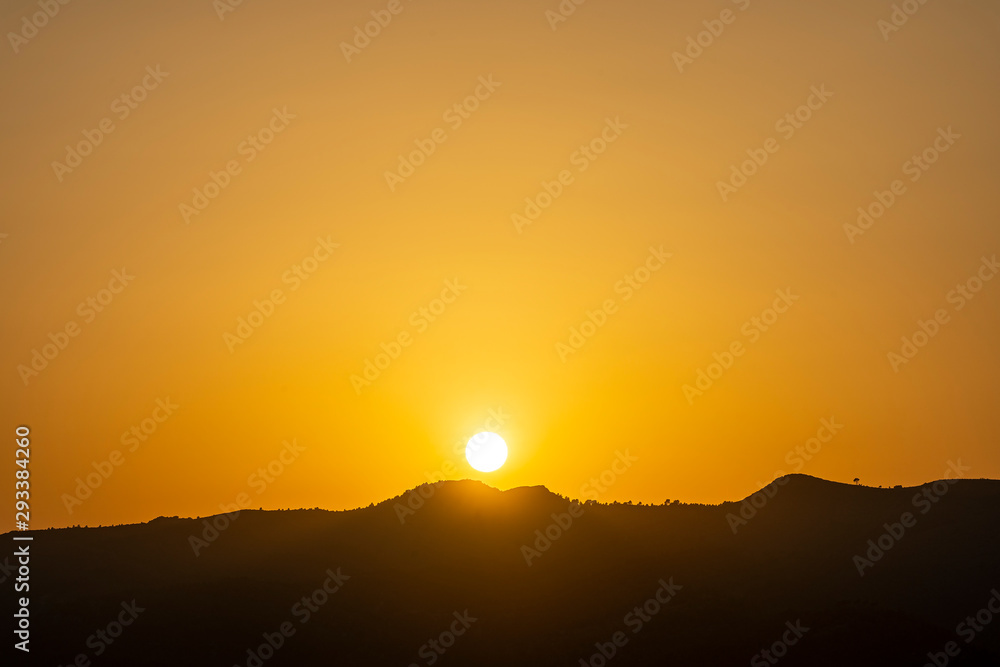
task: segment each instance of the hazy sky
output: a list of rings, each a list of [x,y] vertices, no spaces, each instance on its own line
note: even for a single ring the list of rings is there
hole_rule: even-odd
[[[70,2],[49,19],[36,4],[17,0],[0,12],[4,32],[0,244],[3,424],[31,426],[34,527],[141,521],[160,515],[207,515],[245,492],[254,506],[351,508],[396,495],[441,471],[503,487],[540,484],[575,498],[627,451],[633,460],[598,496],[603,500],[719,502],[748,495],[780,471],[891,486],[941,478],[959,458],[972,477],[998,477],[1000,280],[992,280],[1000,247],[996,210],[1000,6],[985,0],[939,0],[893,17],[893,2],[756,0],[673,3],[591,0],[560,16],[558,0],[337,2]],[[500,433],[511,447],[507,465],[491,474],[472,471],[454,446],[484,428]],[[97,468],[110,473],[96,489],[76,489]]]

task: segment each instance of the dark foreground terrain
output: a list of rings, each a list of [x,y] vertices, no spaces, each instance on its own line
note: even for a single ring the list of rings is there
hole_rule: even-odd
[[[1000,665],[1000,612],[1000,560],[1000,481],[969,480],[905,489],[872,489],[794,475],[774,483],[754,498],[759,509],[740,503],[706,506],[571,505],[540,486],[499,491],[476,482],[449,482],[421,488],[428,497],[413,513],[399,511],[411,495],[355,511],[248,511],[215,520],[221,530],[214,534],[203,519],[160,518],[143,525],[35,531],[31,549],[31,655],[14,655],[16,664],[165,666],[458,665],[478,666],[681,665]]]

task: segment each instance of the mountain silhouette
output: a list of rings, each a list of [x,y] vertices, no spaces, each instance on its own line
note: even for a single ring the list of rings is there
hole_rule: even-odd
[[[503,491],[469,480],[424,485],[382,503],[355,510],[251,510],[205,518],[159,518],[144,524],[31,532],[31,664],[71,665],[81,653],[95,665],[367,665],[697,665],[924,665],[943,656],[948,665],[1000,665],[1000,617],[976,631],[959,625],[1000,596],[1000,481],[955,479],[909,488],[878,489],[789,474],[742,501],[711,505],[576,504],[538,485]],[[944,653],[951,641],[958,656]]]

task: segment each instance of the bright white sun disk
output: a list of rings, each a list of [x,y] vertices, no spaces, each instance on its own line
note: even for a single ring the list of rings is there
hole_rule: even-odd
[[[498,434],[490,432],[482,432],[475,435],[467,442],[466,455],[468,461],[473,468],[481,472],[492,472],[498,469],[505,463],[508,453],[507,444]]]

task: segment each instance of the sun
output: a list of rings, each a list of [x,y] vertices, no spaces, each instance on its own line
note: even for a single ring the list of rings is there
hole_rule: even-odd
[[[469,463],[473,468],[481,472],[492,472],[498,469],[505,463],[508,453],[507,443],[498,434],[490,432],[479,432],[468,441],[466,449],[466,456]]]

